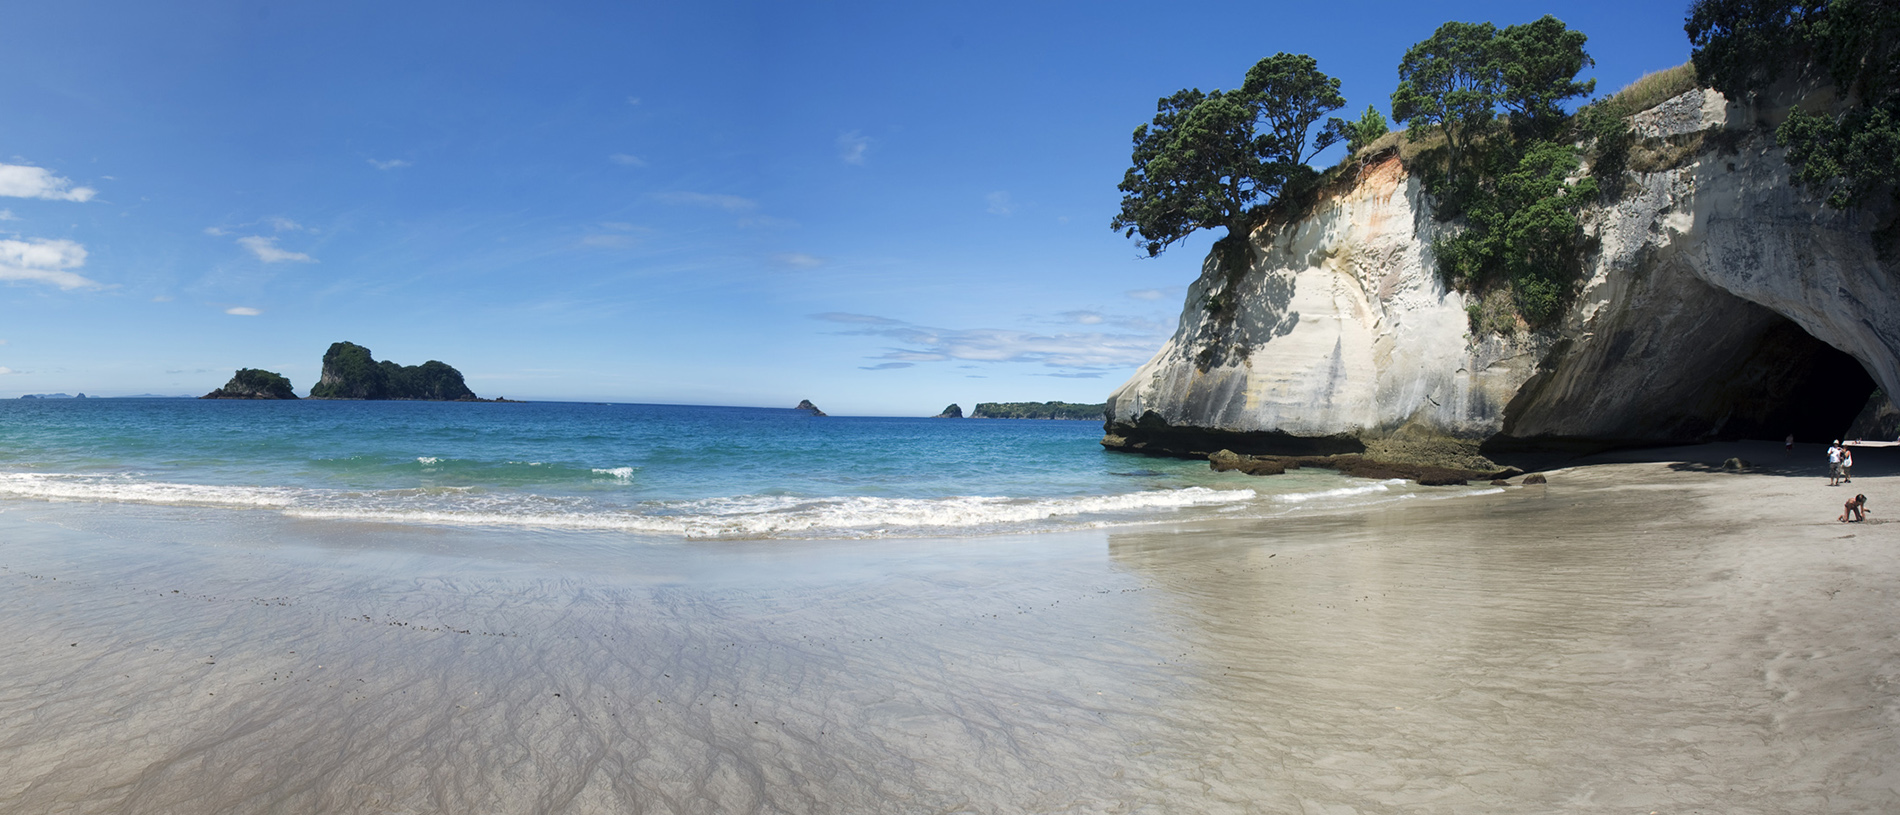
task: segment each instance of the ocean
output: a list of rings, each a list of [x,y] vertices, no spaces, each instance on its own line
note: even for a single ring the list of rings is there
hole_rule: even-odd
[[[0,499],[157,505],[208,513],[266,510],[297,518],[430,525],[603,531],[649,542],[730,539],[926,537],[1032,533],[1214,518],[1263,517],[1486,492],[1488,488],[1424,488],[1401,481],[1368,481],[1310,468],[1268,478],[1211,472],[1205,463],[1104,452],[1095,422],[1034,420],[820,417],[792,409],[587,403],[479,403],[87,399],[0,401]]]

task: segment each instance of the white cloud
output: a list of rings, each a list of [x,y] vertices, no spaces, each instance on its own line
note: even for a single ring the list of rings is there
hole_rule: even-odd
[[[905,347],[891,348],[874,359],[916,362],[950,360],[1039,363],[1051,367],[1097,369],[1135,367],[1148,360],[1164,339],[1158,333],[1064,333],[1049,335],[1005,329],[943,329],[926,327],[878,316],[834,312],[812,315],[814,319],[863,326],[843,333],[888,338],[902,343]]]
[[[175,299],[169,295],[157,295],[152,298],[150,302],[159,303],[171,302]]]
[[[264,220],[277,231],[313,231],[290,219],[282,217],[271,217]]]
[[[1126,292],[1126,296],[1138,300],[1151,301],[1160,300],[1163,296],[1163,292],[1158,289],[1143,289],[1139,290],[1131,290]]]
[[[594,234],[583,236],[579,242],[581,246],[592,248],[624,248],[634,245],[636,241],[632,236],[625,234]]]
[[[841,161],[848,164],[857,165],[865,165],[867,154],[873,142],[871,138],[862,135],[860,131],[854,130],[842,133],[837,138],[836,143]]]
[[[17,240],[0,240],[0,281],[15,281],[48,283],[66,290],[78,288],[99,288],[100,284],[72,271],[83,266],[88,254],[82,245],[69,240],[43,240],[39,239]]]
[[[0,209],[0,221],[9,221],[20,220],[10,209]]]
[[[750,199],[732,195],[689,192],[657,193],[653,196],[664,203],[694,206],[718,208],[731,212],[741,212],[753,210],[757,207],[757,202]]]
[[[204,234],[211,236],[222,236],[230,234],[229,232],[219,227],[213,226],[211,227],[206,227],[203,231]]]
[[[404,160],[397,159],[385,160],[367,159],[367,162],[376,169],[385,171],[413,166],[411,162]]]
[[[639,157],[630,154],[620,153],[616,153],[609,156],[609,160],[616,164],[624,166],[641,167],[647,166],[647,162]]]
[[[270,263],[292,261],[313,263],[317,261],[307,254],[280,249],[275,244],[277,237],[248,236],[237,239],[237,243],[252,251],[261,262]]]
[[[887,370],[913,367],[915,363],[907,362],[887,362],[872,366],[859,366],[863,370]]]
[[[775,254],[771,259],[778,264],[794,268],[806,269],[818,267],[824,263],[823,259],[809,254],[792,252]]]
[[[641,104],[642,100],[640,97],[634,96],[629,96],[625,98],[628,105],[637,106]]]
[[[1015,206],[1010,195],[1007,191],[996,191],[990,193],[986,196],[987,210],[991,215],[1007,216],[1013,214]]]
[[[96,191],[87,187],[74,187],[70,179],[55,176],[44,168],[22,165],[0,164],[0,196],[86,202],[96,195]]]
[[[237,316],[257,316],[262,313],[259,309],[241,306],[226,309],[224,313]]]
[[[5,375],[17,373],[15,371],[9,368],[5,367],[0,367],[0,375]]]

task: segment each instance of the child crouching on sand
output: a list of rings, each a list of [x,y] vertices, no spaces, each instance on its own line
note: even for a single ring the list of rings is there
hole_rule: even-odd
[[[1859,522],[1864,520],[1864,516],[1868,511],[1865,506],[1867,500],[1865,494],[1857,494],[1854,498],[1846,502],[1843,514],[1837,519],[1841,522]]]

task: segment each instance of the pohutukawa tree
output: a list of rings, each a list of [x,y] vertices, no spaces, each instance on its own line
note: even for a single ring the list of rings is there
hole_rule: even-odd
[[[1342,129],[1330,127],[1313,137],[1312,128],[1324,115],[1345,105],[1339,81],[1320,72],[1311,56],[1281,53],[1259,61],[1247,74],[1241,88],[1233,91],[1186,89],[1159,100],[1153,122],[1139,126],[1133,136],[1132,164],[1118,188],[1125,194],[1111,227],[1139,240],[1152,257],[1200,228],[1226,227],[1228,237],[1247,235],[1264,208],[1307,187],[1317,175],[1306,163],[1344,135]]]
[[[1416,141],[1434,129],[1446,139],[1448,179],[1464,170],[1476,139],[1486,134],[1501,106],[1518,133],[1535,138],[1553,137],[1568,118],[1560,105],[1568,100],[1589,95],[1595,88],[1595,80],[1576,82],[1577,73],[1595,63],[1583,49],[1588,37],[1548,14],[1539,20],[1498,30],[1492,23],[1445,22],[1430,38],[1411,47],[1399,65],[1400,84],[1392,97],[1394,121],[1411,125],[1408,137]]]

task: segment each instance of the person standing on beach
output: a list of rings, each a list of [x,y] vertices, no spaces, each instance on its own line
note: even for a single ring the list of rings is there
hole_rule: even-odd
[[[1837,439],[1827,450],[1830,479],[1830,487],[1839,485],[1841,459],[1844,449]]]
[[[1843,447],[1840,468],[1840,472],[1842,483],[1851,483],[1851,468],[1853,465],[1853,458],[1850,450]]]
[[[1787,453],[1792,453],[1794,448],[1794,435],[1791,433],[1785,437],[1785,448]]]

